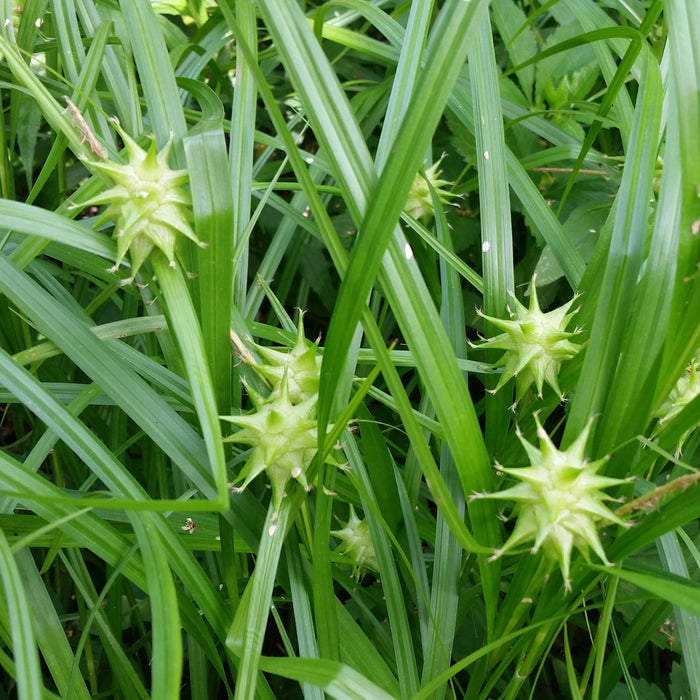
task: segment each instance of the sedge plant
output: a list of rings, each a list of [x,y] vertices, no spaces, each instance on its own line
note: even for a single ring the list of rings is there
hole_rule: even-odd
[[[371,698],[375,699],[700,697],[698,548],[700,280],[700,102],[700,7],[695,0],[628,2],[504,0],[321,3],[312,0],[0,1],[0,96],[3,112],[0,148],[0,696],[22,698]]]

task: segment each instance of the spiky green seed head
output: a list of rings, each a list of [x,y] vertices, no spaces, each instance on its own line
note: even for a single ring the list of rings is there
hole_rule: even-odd
[[[117,244],[117,259],[110,271],[116,271],[128,251],[131,264],[131,275],[124,283],[131,282],[146,259],[154,248],[160,249],[174,268],[176,252],[184,236],[203,247],[190,225],[191,195],[183,188],[189,179],[185,170],[171,170],[168,165],[172,139],[157,153],[154,139],[146,152],[115,122],[115,126],[124,142],[128,159],[128,163],[102,162],[89,161],[91,167],[108,175],[116,185],[80,205],[108,205],[98,218],[97,225],[114,221]]]
[[[293,403],[290,398],[286,374],[275,391],[267,399],[248,387],[248,392],[256,410],[252,414],[237,416],[221,416],[226,420],[240,427],[239,431],[228,437],[223,441],[251,445],[254,450],[233,484],[244,482],[234,490],[241,491],[260,474],[266,472],[271,484],[274,509],[277,513],[290,481],[294,479],[306,490],[311,489],[305,475],[317,451],[317,431],[316,410],[317,396],[313,396],[300,403]]]
[[[448,181],[440,179],[441,172],[439,168],[442,158],[425,170],[425,174],[419,173],[414,177],[404,209],[408,214],[419,220],[424,220],[434,214],[434,207],[430,189],[430,185],[434,189],[440,201],[445,204],[449,204],[454,195],[442,186],[453,184]]]
[[[611,565],[606,556],[598,532],[598,526],[607,524],[629,526],[604,504],[613,499],[602,490],[622,484],[627,480],[597,475],[607,458],[588,463],[583,455],[591,426],[591,420],[571,446],[565,452],[557,449],[535,415],[539,448],[531,444],[518,432],[518,436],[530,460],[530,466],[522,468],[496,468],[521,482],[512,487],[493,494],[475,494],[471,497],[515,501],[516,505],[513,512],[517,519],[511,535],[503,546],[495,551],[493,560],[525,543],[532,542],[530,552],[535,553],[541,549],[544,555],[559,565],[566,591],[571,591],[570,565],[573,549],[579,549],[588,562],[588,552],[591,548],[605,565]]]
[[[274,347],[255,345],[258,354],[265,360],[265,364],[250,363],[254,370],[274,388],[280,384],[282,377],[286,374],[289,397],[292,403],[300,403],[318,394],[322,358],[317,353],[318,341],[311,345],[306,342],[304,331],[303,320],[300,316],[295,345],[290,349],[286,347]]]
[[[504,332],[486,340],[479,347],[505,350],[504,354],[494,367],[503,366],[503,371],[494,392],[499,390],[514,376],[516,381],[516,400],[520,400],[528,388],[534,384],[540,398],[546,382],[560,397],[564,398],[557,379],[562,363],[574,357],[582,346],[573,342],[569,339],[581,331],[577,330],[569,332],[565,329],[579,309],[570,310],[576,297],[557,309],[544,313],[540,310],[534,277],[530,287],[530,303],[528,309],[513,295],[514,309],[507,320],[485,315],[479,311],[478,314]]]
[[[652,436],[658,435],[666,424],[674,418],[693,400],[700,394],[700,362],[693,359],[670,393],[667,399],[653,414],[659,420]],[[686,431],[680,438],[675,450],[677,458],[681,453],[684,444],[697,425]]]
[[[343,529],[331,531],[331,535],[342,541],[336,550],[354,563],[352,575],[358,583],[368,569],[378,571],[377,558],[366,520],[361,520],[357,515],[354,507],[349,505],[349,518]]]

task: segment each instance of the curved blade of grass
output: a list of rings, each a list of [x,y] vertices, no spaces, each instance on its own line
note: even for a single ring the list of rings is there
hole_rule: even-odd
[[[270,506],[261,537],[255,569],[255,575],[250,577],[248,584],[250,595],[247,605],[240,605],[232,623],[227,642],[227,646],[240,657],[235,689],[237,697],[245,699],[254,698],[262,649],[276,577],[277,569],[287,529],[292,519],[292,509],[296,510],[298,505],[293,498],[287,498],[282,501],[278,514]],[[242,628],[241,647],[234,642]]]
[[[159,150],[164,146],[173,135],[176,146],[185,135],[186,125],[178,90],[166,46],[157,20],[157,16],[149,0],[133,0],[120,5],[126,25],[130,29],[129,37],[151,123]],[[182,159],[175,149],[175,166],[180,168]]]
[[[587,346],[577,392],[573,400],[565,431],[565,441],[569,441],[581,431],[591,415],[600,411],[604,406],[616,372],[625,370],[618,366],[624,333],[628,320],[626,309],[635,292],[646,243],[650,200],[661,122],[662,88],[658,64],[648,51],[644,53],[643,76],[637,101],[634,123],[621,184],[617,197],[614,225],[603,280],[587,279],[589,285],[600,285],[601,289],[598,299],[589,342]],[[589,443],[594,455],[596,442]]]
[[[363,499],[364,515],[369,527],[372,543],[376,553],[392,639],[398,673],[401,698],[409,698],[419,689],[419,683],[415,652],[407,614],[407,610],[389,538],[383,528],[383,523]],[[361,482],[364,498],[376,505],[377,500],[374,494],[373,484],[368,473],[357,444],[352,434],[344,436],[344,450],[354,476]]]
[[[22,549],[15,554],[19,570],[24,584],[34,617],[41,622],[37,627],[37,640],[44,660],[60,695],[65,698],[70,693],[75,700],[88,700],[91,696],[82,678],[70,675],[74,656],[63,625],[52,602],[49,591],[42,581],[31,553],[28,549]]]
[[[233,242],[234,209],[228,169],[228,161],[223,126],[224,110],[220,100],[210,88],[199,81],[180,78],[177,82],[198,99],[203,111],[202,118],[183,141],[189,170],[196,230],[201,241],[208,244],[208,249],[198,249],[199,316],[202,328],[202,342],[206,350],[219,414],[230,413],[232,364],[230,336],[230,307],[233,294]]]
[[[680,639],[681,648],[685,659],[700,659],[700,616],[689,614],[685,609],[675,606],[674,611],[677,624],[676,628]],[[669,532],[658,540],[657,545],[664,569],[684,579],[689,580],[689,574],[683,553],[674,532]],[[693,698],[700,698],[700,667],[694,663],[689,663],[684,665]]]
[[[0,347],[0,375],[3,383],[20,402],[27,406],[66,444],[80,457],[84,464],[98,476],[100,480],[118,495],[123,496],[129,495],[136,499],[143,499],[148,497],[136,480],[86,426],[45,390],[39,381],[27,371],[13,363],[11,357]]]
[[[62,491],[8,455],[0,452],[0,488],[13,496],[48,522],[62,520],[61,529],[80,546],[88,549],[108,563],[118,567],[131,550],[131,543],[110,525],[90,511],[76,518],[71,517],[76,507],[80,507],[81,501],[74,501],[74,505],[65,505],[62,496]],[[182,593],[178,603],[181,617],[186,628],[194,635],[205,650],[214,667],[223,675],[220,659],[206,626],[202,620],[202,612],[220,639],[225,637],[226,611],[221,600],[192,554],[183,545],[181,534],[162,518],[153,521],[158,529],[160,538],[168,555],[170,564],[196,602],[196,606]],[[130,557],[124,567],[124,574],[143,590],[148,590],[142,564],[137,557]]]
[[[660,569],[637,562],[628,561],[624,568],[616,567],[608,568],[597,565],[591,565],[605,574],[614,576],[630,582],[660,598],[687,611],[696,617],[700,616],[700,584],[662,569]]]
[[[183,658],[182,640],[179,617],[179,606],[173,578],[160,536],[159,530],[154,524],[152,518],[157,517],[150,513],[137,514],[133,513],[130,517],[143,557],[146,580],[152,618],[153,654],[151,661],[151,697],[155,700],[176,700],[180,699]]]
[[[23,233],[29,236],[39,236],[46,240],[52,240],[72,246],[98,256],[107,260],[114,260],[116,256],[116,243],[102,234],[53,212],[19,202],[2,199],[0,203],[0,227],[19,233]]]
[[[700,236],[698,232],[700,217],[700,200],[697,189],[700,178],[700,133],[692,126],[700,120],[700,52],[697,38],[700,32],[700,5],[692,0],[672,0],[666,3],[665,15],[668,21],[671,64],[670,79],[674,81],[681,149],[680,164],[682,174],[680,236],[678,256],[678,267],[673,294],[673,302],[668,335],[674,341],[668,343],[665,350],[661,385],[658,389],[657,400],[663,400],[670,392],[689,359],[700,344],[700,324],[687,321],[700,318],[700,279],[697,273],[697,264],[700,257]]]
[[[262,657],[260,665],[263,670],[281,676],[320,687],[332,697],[338,700],[366,700],[370,698],[374,700],[396,700],[396,696],[390,694],[350,667],[340,662],[322,659],[280,658]]]
[[[166,303],[170,328],[176,339],[187,375],[207,449],[209,461],[217,491],[216,503],[210,505],[216,509],[225,509],[228,505],[229,496],[227,484],[226,463],[215,396],[206,359],[207,355],[199,326],[185,281],[180,270],[173,269],[160,251],[154,251],[152,258],[155,272]]]
[[[7,603],[15,665],[18,700],[28,700],[42,697],[44,691],[39,656],[34,635],[30,607],[24,590],[20,572],[4,533],[0,529],[0,574]]]
[[[483,302],[485,314],[499,318],[505,316],[510,297],[515,291],[510,199],[506,169],[505,138],[500,103],[499,84],[490,19],[486,15],[480,22],[475,41],[469,52],[469,67],[473,99],[474,119],[474,134],[476,145],[481,221],[482,263],[484,286]],[[512,392],[502,391],[495,394],[486,394],[486,423],[485,438],[488,449],[492,454],[508,430],[510,413],[507,409],[512,402]],[[494,390],[498,378],[487,378],[487,387]],[[496,329],[485,323],[487,337],[493,335]]]
[[[96,337],[86,322],[65,308],[2,255],[0,255],[0,289],[36,326],[46,337],[51,339],[89,376],[122,407],[179,466],[207,496],[220,496],[225,489],[225,482],[215,492],[212,475],[203,467],[208,461],[201,440],[187,423],[133,372],[126,367],[109,345]],[[223,452],[220,443],[213,450],[221,450],[221,462],[212,464],[218,470],[217,477],[221,477],[220,466],[223,462]],[[197,344],[199,336],[186,342]],[[218,429],[218,414],[215,423]],[[214,442],[210,434],[209,443]],[[206,405],[203,410],[211,410]]]

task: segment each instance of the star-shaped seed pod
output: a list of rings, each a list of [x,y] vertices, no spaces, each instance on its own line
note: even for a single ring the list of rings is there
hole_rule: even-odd
[[[453,184],[439,177],[441,173],[439,168],[442,158],[425,170],[425,174],[419,173],[414,177],[404,209],[410,216],[423,221],[434,214],[434,207],[430,189],[430,185],[434,189],[440,201],[445,204],[449,204],[451,199],[456,196],[442,186]]]
[[[317,353],[318,347],[318,340],[313,345],[306,342],[304,331],[303,320],[300,314],[295,345],[290,349],[286,347],[274,347],[255,345],[258,354],[265,360],[265,364],[256,364],[249,361],[254,370],[272,386],[276,388],[280,383],[286,373],[289,398],[292,403],[302,402],[318,394],[322,357]]]
[[[569,339],[581,331],[577,329],[570,332],[565,329],[578,310],[569,311],[577,297],[575,296],[561,307],[545,313],[540,310],[534,277],[530,287],[530,304],[528,309],[513,296],[515,308],[510,319],[502,319],[486,315],[478,311],[479,315],[503,331],[500,335],[485,340],[479,347],[506,350],[504,354],[494,367],[503,366],[503,371],[494,392],[499,390],[514,376],[516,381],[516,401],[520,400],[532,383],[536,387],[538,396],[542,397],[543,384],[547,383],[563,400],[563,396],[557,380],[562,363],[574,357],[582,346],[573,342]]]
[[[354,507],[349,505],[349,518],[342,530],[333,530],[330,534],[342,541],[336,551],[350,559],[354,563],[352,575],[358,583],[368,568],[378,572],[378,565],[374,547],[366,520],[361,520],[357,515]]]
[[[184,188],[188,180],[187,170],[170,170],[168,163],[172,137],[160,152],[156,152],[155,140],[151,141],[148,151],[144,151],[115,121],[115,127],[124,141],[129,162],[123,163],[89,161],[88,166],[106,174],[115,182],[115,186],[84,202],[80,206],[108,204],[98,218],[97,224],[115,221],[115,235],[117,242],[117,259],[110,271],[115,272],[128,251],[130,256],[131,274],[123,283],[130,283],[154,248],[160,249],[174,268],[177,250],[183,238],[188,238],[202,247],[206,245],[200,242],[190,225],[191,196]]]
[[[496,493],[471,495],[471,499],[482,498],[515,501],[516,506],[512,513],[518,518],[511,534],[504,546],[494,552],[493,560],[527,542],[533,542],[530,551],[534,554],[540,550],[559,565],[567,593],[571,590],[570,565],[573,549],[579,549],[588,562],[588,552],[591,548],[604,564],[610,566],[598,533],[598,527],[604,524],[629,525],[607,507],[604,502],[614,500],[602,490],[622,484],[628,480],[597,475],[607,458],[589,462],[583,456],[591,425],[591,420],[569,448],[563,452],[557,449],[540,423],[539,418],[535,416],[540,447],[536,447],[525,440],[518,430],[518,436],[530,460],[530,466],[522,468],[507,468],[497,465],[498,470],[521,482],[512,487]]]
[[[277,389],[267,399],[248,387],[248,394],[256,409],[252,414],[237,416],[221,416],[225,420],[243,428],[223,441],[247,444],[253,446],[253,451],[234,483],[244,481],[235,491],[241,491],[262,472],[266,472],[272,487],[274,511],[278,511],[289,483],[293,478],[306,490],[311,489],[306,478],[306,473],[316,453],[318,436],[316,414],[317,395],[313,396],[300,403],[293,403],[290,398],[287,378],[285,374]]]
[[[653,416],[659,419],[651,437],[657,436],[666,424],[678,415],[683,409],[687,405],[700,394],[700,363],[694,359],[688,366],[662,405],[654,412]],[[684,444],[697,425],[685,431],[679,440],[675,450],[675,456],[680,457]]]

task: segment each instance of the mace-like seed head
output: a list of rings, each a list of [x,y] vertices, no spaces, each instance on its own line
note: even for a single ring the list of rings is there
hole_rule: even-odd
[[[439,168],[442,158],[425,170],[425,174],[419,173],[414,177],[404,209],[410,215],[419,220],[424,220],[434,214],[434,205],[430,190],[430,185],[434,189],[440,201],[445,204],[450,204],[450,199],[456,196],[442,186],[453,184],[448,181],[440,179],[441,172]]]
[[[115,272],[128,251],[131,263],[131,275],[125,282],[131,282],[141,266],[154,248],[161,249],[173,267],[178,248],[184,236],[203,247],[190,225],[191,195],[183,188],[188,179],[186,170],[170,170],[168,162],[172,139],[157,153],[154,139],[146,152],[115,122],[115,127],[124,141],[128,158],[128,163],[102,162],[89,161],[89,166],[106,174],[115,182],[115,186],[81,204],[81,206],[94,205],[108,205],[98,218],[97,223],[115,222],[114,234],[117,241],[117,258],[111,270]]]
[[[342,541],[336,551],[350,559],[354,563],[352,575],[358,583],[368,568],[378,572],[378,565],[374,547],[366,520],[362,520],[357,516],[354,507],[349,505],[349,518],[343,529],[331,531],[331,535]]]
[[[247,360],[254,370],[274,388],[280,384],[282,378],[286,373],[289,396],[292,403],[302,402],[318,394],[322,358],[318,353],[318,341],[310,345],[306,340],[302,317],[300,316],[295,344],[292,348],[255,345],[258,354],[266,361],[263,365]]]
[[[503,371],[495,390],[496,392],[514,376],[516,381],[516,400],[520,400],[528,388],[534,384],[540,398],[545,382],[563,399],[558,377],[562,363],[574,357],[582,347],[570,340],[579,330],[568,332],[566,328],[578,309],[569,311],[576,297],[557,309],[544,313],[540,310],[534,277],[531,286],[530,304],[528,309],[513,296],[515,308],[508,320],[477,313],[504,332],[481,343],[479,347],[505,350],[504,354],[494,367],[503,366]]]
[[[605,501],[614,500],[602,490],[626,482],[626,480],[601,476],[597,473],[606,462],[607,457],[589,463],[583,456],[591,425],[591,420],[572,445],[565,452],[557,449],[535,415],[540,448],[531,444],[518,433],[531,465],[523,468],[505,468],[499,465],[498,470],[520,481],[514,486],[494,494],[475,494],[471,497],[516,501],[516,506],[512,513],[518,518],[508,541],[495,553],[495,558],[531,541],[531,552],[535,553],[541,549],[547,557],[557,562],[562,573],[566,592],[571,590],[570,564],[573,548],[579,549],[588,560],[588,552],[591,548],[605,565],[610,565],[599,538],[598,527],[604,524],[615,524],[626,527],[627,523],[605,506]]]
[[[262,472],[266,472],[271,483],[274,509],[278,511],[290,480],[294,479],[306,489],[310,488],[306,478],[306,473],[317,451],[317,422],[315,418],[317,397],[312,397],[301,403],[295,404],[291,402],[285,375],[278,389],[265,399],[249,387],[248,391],[256,411],[247,415],[221,417],[242,429],[223,441],[247,444],[253,447],[252,453],[234,483],[243,482],[237,490],[242,490]]]

